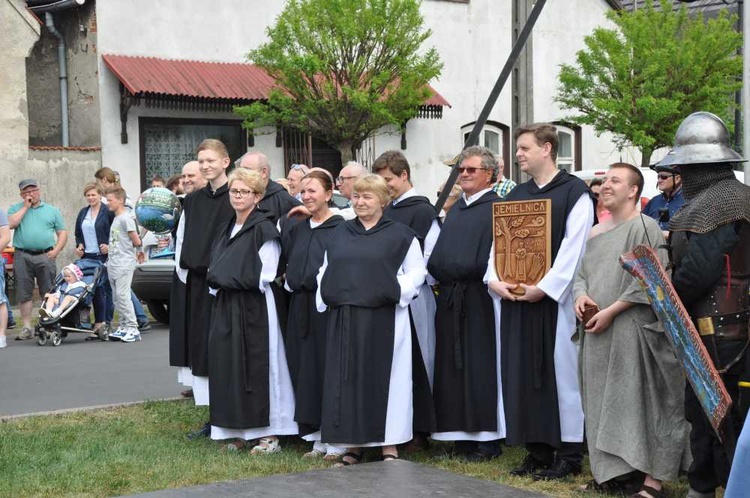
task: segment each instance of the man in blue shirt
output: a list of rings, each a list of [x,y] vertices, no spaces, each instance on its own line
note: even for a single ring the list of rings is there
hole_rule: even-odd
[[[643,210],[644,214],[658,221],[660,227],[664,233],[665,237],[668,237],[669,227],[669,221],[674,214],[683,206],[684,200],[680,175],[678,167],[673,166],[655,166],[654,168],[657,173],[657,186],[661,193],[650,200]]]
[[[13,242],[15,249],[14,267],[16,286],[16,294],[19,304],[23,323],[23,327],[15,340],[25,340],[34,337],[31,326],[32,296],[36,278],[41,296],[50,290],[56,275],[56,259],[67,242],[67,232],[59,209],[41,201],[41,192],[38,182],[34,179],[24,179],[19,184],[20,195],[23,201],[12,206],[8,211],[9,228],[14,229]]]

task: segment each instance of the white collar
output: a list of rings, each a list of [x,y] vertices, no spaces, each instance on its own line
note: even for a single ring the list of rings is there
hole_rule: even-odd
[[[415,189],[413,187],[407,191],[399,197],[391,202],[393,203],[391,204],[395,205],[404,200],[410,197],[413,197],[418,195]]]
[[[462,194],[464,199],[467,206],[470,205],[481,197],[486,193],[492,190],[492,186],[482,190],[468,197],[467,197],[465,193]]]

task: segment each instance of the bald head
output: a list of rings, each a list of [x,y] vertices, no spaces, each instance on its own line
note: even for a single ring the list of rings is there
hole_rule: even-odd
[[[241,159],[239,163],[239,167],[258,172],[266,183],[268,182],[270,175],[270,165],[266,155],[257,151],[253,151],[245,154]]]
[[[185,194],[189,194],[206,186],[207,182],[200,171],[200,169],[198,161],[190,161],[184,165],[182,170],[183,184],[183,189]]]
[[[341,194],[348,199],[351,199],[353,185],[358,178],[365,176],[368,172],[366,168],[357,162],[351,161],[341,170],[339,177],[337,179],[337,186]]]

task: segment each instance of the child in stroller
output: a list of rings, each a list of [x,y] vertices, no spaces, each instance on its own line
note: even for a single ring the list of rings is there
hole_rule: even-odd
[[[42,306],[39,310],[39,314],[44,318],[56,318],[60,316],[62,312],[79,301],[86,291],[86,284],[83,280],[83,273],[77,265],[73,264],[69,264],[63,268],[61,273],[63,281],[50,292],[45,294]]]
[[[54,346],[58,346],[69,332],[87,333],[91,335],[95,334],[98,339],[108,341],[109,327],[105,325],[95,329],[90,319],[91,306],[94,294],[103,284],[105,276],[104,267],[100,261],[91,259],[80,259],[73,264],[66,266],[55,280],[53,288],[49,293],[45,294],[43,303],[39,313],[41,317],[36,327],[37,344],[41,346],[45,345],[49,338]]]

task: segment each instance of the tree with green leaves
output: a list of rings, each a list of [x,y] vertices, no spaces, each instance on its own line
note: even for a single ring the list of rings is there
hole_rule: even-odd
[[[561,64],[556,100],[563,108],[580,113],[567,119],[575,123],[591,125],[597,134],[612,132],[619,147],[631,145],[639,149],[642,155],[642,167],[648,167],[653,150],[671,145],[677,128],[684,118],[695,111],[708,111],[723,117],[728,124],[734,108],[734,92],[741,88],[742,60],[736,53],[742,42],[742,36],[732,27],[737,18],[723,11],[715,18],[706,20],[700,15],[692,18],[684,5],[675,10],[671,1],[663,0],[655,7],[652,0],[647,0],[645,7],[632,11],[612,11],[606,16],[616,25],[616,29],[597,28],[585,40],[586,48],[577,53],[575,65]]]
[[[268,72],[278,85],[271,91],[268,100],[235,108],[235,112],[244,117],[244,127],[253,130],[270,126],[294,128],[317,136],[341,152],[343,162],[350,160],[364,140],[390,124],[401,129],[409,119],[413,118],[430,94],[428,82],[440,74],[442,65],[434,48],[425,50],[421,47],[430,34],[419,11],[421,0],[289,0],[273,26],[267,29],[268,41],[248,54],[248,59]]]

